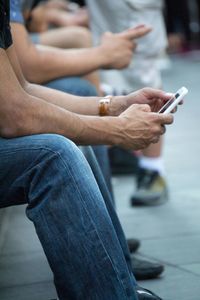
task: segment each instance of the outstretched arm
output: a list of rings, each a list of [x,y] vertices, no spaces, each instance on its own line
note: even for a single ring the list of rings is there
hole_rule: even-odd
[[[103,37],[101,45],[91,48],[66,50],[47,46],[34,45],[30,39],[26,30],[23,24],[15,23],[11,23],[12,32],[15,46],[22,70],[27,80],[36,83],[43,83],[59,77],[68,76],[79,76],[84,75],[101,68],[114,68],[121,69],[127,67],[130,63],[135,45],[132,39],[142,36],[150,31],[150,28],[144,27],[134,30],[134,29],[127,30],[119,34],[106,33]]]

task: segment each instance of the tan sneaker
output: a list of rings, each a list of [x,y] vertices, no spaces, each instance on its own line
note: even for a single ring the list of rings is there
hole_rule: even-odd
[[[137,189],[136,191],[131,198],[131,205],[134,206],[144,206],[159,205],[165,203],[168,199],[168,195],[167,186],[164,178],[156,171],[149,170],[141,168],[138,172],[137,181]]]

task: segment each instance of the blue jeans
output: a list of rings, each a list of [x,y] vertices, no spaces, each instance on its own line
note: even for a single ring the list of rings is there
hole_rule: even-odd
[[[75,95],[84,96],[96,96],[97,94],[95,87],[86,80],[82,78],[76,77],[65,77],[57,79],[44,84],[44,86],[58,90],[64,92]]]
[[[111,204],[105,203],[89,165],[79,149],[69,140],[59,135],[44,134],[11,139],[0,139],[0,207],[28,203],[26,211],[28,218],[33,222],[53,273],[57,292],[60,300],[82,299],[93,300],[118,300],[137,299],[134,288],[135,282],[124,255],[122,244],[126,243],[122,232],[120,240],[118,234],[122,230],[118,228],[119,223],[114,209],[108,209]]]

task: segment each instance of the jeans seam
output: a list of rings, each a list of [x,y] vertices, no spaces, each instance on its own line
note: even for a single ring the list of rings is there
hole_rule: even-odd
[[[115,268],[109,254],[107,252],[102,241],[102,240],[99,235],[94,222],[93,221],[89,212],[88,211],[86,206],[84,204],[84,208],[90,218],[91,222],[98,237],[101,243],[102,247],[102,248],[109,259],[110,262],[113,269],[117,276],[118,280],[122,287],[125,295],[127,297],[126,291],[122,280],[119,278],[118,273]],[[82,200],[83,203],[85,203],[82,196],[81,195],[78,188],[77,189],[77,184],[75,179],[71,172],[70,168],[68,168],[64,160],[63,159],[61,154],[57,151],[55,151],[46,147],[43,147],[43,149],[45,149],[52,153],[54,153],[62,162],[65,168],[65,169],[69,170],[70,174],[73,179],[74,184],[75,183],[77,191],[78,191],[79,195],[79,196]]]

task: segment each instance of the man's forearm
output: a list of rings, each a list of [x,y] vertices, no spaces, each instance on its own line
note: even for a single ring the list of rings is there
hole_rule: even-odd
[[[0,50],[0,60],[1,64],[0,73],[0,78],[3,78],[0,82],[0,136],[7,138],[29,135],[33,134],[50,133],[60,134],[69,138],[76,142],[76,143],[87,144],[115,143],[115,135],[118,136],[118,132],[116,118],[106,118],[82,116],[68,111],[58,106],[31,95],[24,90],[19,83],[11,66],[5,51]],[[110,130],[112,131],[112,135],[110,134]],[[108,127],[108,122],[110,123]]]
[[[7,55],[17,78],[23,88],[27,93],[31,95],[42,99],[48,102],[56,105],[67,110],[80,114],[94,115],[98,115],[99,97],[80,97],[72,95],[52,89],[39,85],[30,83],[25,80],[23,75],[15,53],[15,49],[12,45],[6,52]]]
[[[25,88],[28,94],[32,95],[33,96],[38,97],[48,102],[75,113],[85,115],[98,115],[99,111],[99,101],[100,97],[81,97],[72,95],[42,86],[35,84],[26,83]]]
[[[94,116],[85,116],[72,113],[64,109],[35,97],[29,95],[23,92],[19,98],[15,98],[13,104],[16,108],[11,109],[12,105],[12,99],[10,99],[11,102],[7,109],[1,110],[0,133],[1,137],[10,138],[38,134],[51,133],[63,135],[78,144],[86,145],[95,144],[117,144],[122,136],[120,133],[121,129],[119,123],[120,119],[115,117],[104,117],[102,118]]]
[[[83,115],[95,116],[99,116],[99,102],[102,97],[83,97],[71,95],[66,93],[35,84],[31,84],[26,82],[24,88],[30,95],[38,97],[48,102],[58,106],[72,112]],[[110,116],[117,116],[124,111],[127,107],[127,96],[115,96],[111,97],[111,98],[107,113]]]
[[[52,47],[37,45],[37,60],[35,62],[38,68],[34,70],[35,78],[34,82],[41,83],[57,78],[65,76],[82,76],[92,72],[101,68],[104,64],[104,58],[101,53],[98,47],[94,48],[79,49],[67,50],[59,49]]]
[[[23,73],[28,81],[36,83],[43,83],[52,80],[56,78],[67,76],[80,76],[85,75],[104,66],[107,62],[107,58],[101,50],[100,47],[92,48],[81,49],[65,50],[52,47],[44,46],[35,46],[29,39],[28,34],[25,29],[23,25],[15,23],[11,23],[15,47],[17,51],[17,55],[19,59],[22,69]]]
[[[99,97],[80,97],[61,92],[56,90],[44,87],[39,85],[33,84],[28,83],[24,78],[19,65],[18,60],[15,54],[15,49],[12,45],[6,52],[7,55],[4,61],[8,58],[16,75],[18,80],[23,88],[27,93],[31,95],[42,99],[48,102],[75,113],[89,115],[98,115],[99,111]],[[127,107],[123,107],[125,102],[125,97],[113,97],[109,110],[109,115],[113,116],[118,115]],[[12,85],[18,85],[19,83]],[[119,109],[122,108],[122,110]]]

